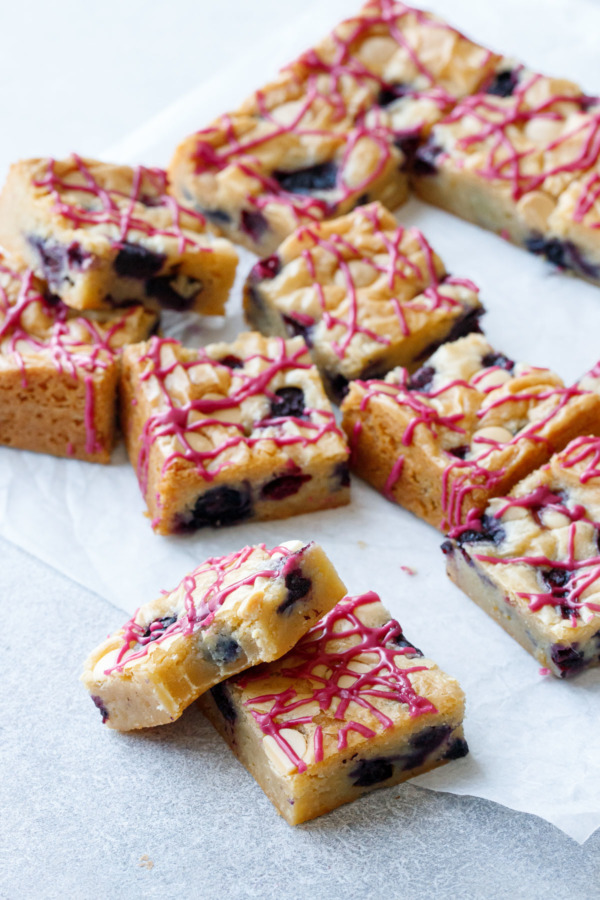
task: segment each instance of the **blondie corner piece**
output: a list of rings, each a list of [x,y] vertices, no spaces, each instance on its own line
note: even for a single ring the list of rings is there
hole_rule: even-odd
[[[481,517],[454,531],[443,546],[450,578],[546,668],[558,678],[569,677],[600,662],[600,437],[584,436],[576,439],[546,465],[519,483],[508,496],[492,499]]]
[[[237,254],[227,241],[206,236],[203,217],[178,205],[167,193],[166,175],[162,170],[109,164],[72,155],[68,160],[38,159],[22,161],[12,166],[0,197],[0,242],[23,259],[64,303],[78,309],[110,308],[136,301],[153,307],[221,316],[236,272]]]
[[[126,343],[147,339],[156,324],[156,315],[140,306],[132,306],[120,312],[77,314],[57,299],[42,294],[42,286],[22,264],[0,253],[0,443],[11,447],[96,462],[109,462],[115,436],[117,416],[117,389],[119,373],[119,352]]]
[[[255,264],[245,286],[245,309],[247,321],[264,334],[303,335],[331,397],[340,403],[351,380],[380,377],[400,364],[412,371],[441,344],[479,329],[479,319],[483,312],[474,283],[447,275],[444,265],[420,231],[399,225],[392,214],[376,202],[332,221],[303,226],[283,242],[276,254]]]
[[[124,731],[173,722],[202,693],[227,677],[258,663],[276,659],[286,653],[315,622],[344,596],[345,588],[323,550],[315,544],[290,541],[269,551],[262,545],[247,548],[220,558],[210,558],[186,577],[176,589],[141,607],[125,626],[96,649],[87,660],[82,679],[107,726]]]
[[[422,368],[411,375],[404,369],[393,370],[383,381],[354,381],[343,404],[343,425],[352,447],[351,467],[386,496],[445,532],[468,521],[474,510],[484,508],[490,497],[508,492],[517,481],[542,464],[576,436],[600,431],[600,396],[579,386],[565,387],[561,379],[550,370],[512,361],[494,350],[481,335],[473,334],[452,343],[443,344]]]
[[[463,736],[464,696],[460,686],[404,638],[400,625],[390,617],[375,593],[370,592],[360,596],[344,598],[283,658],[220,684],[202,697],[200,706],[288,823],[295,825],[321,815],[376,788],[393,785],[467,754],[468,748]]]
[[[274,519],[347,504],[350,496],[347,443],[338,427],[317,372],[301,337],[286,341],[246,332],[230,344],[212,344],[200,350],[187,349],[172,340],[153,338],[150,342],[128,348],[124,355],[122,387],[122,422],[131,461],[135,467],[155,530],[162,534],[237,523],[252,519]]]
[[[271,253],[299,225],[345,214],[355,206],[377,199],[392,210],[408,198],[408,164],[421,136],[463,96],[477,89],[494,70],[498,56],[472,42],[435,15],[390,0],[372,0],[286,68],[274,82],[255,92],[237,111],[222,116],[206,128],[187,138],[177,149],[168,171],[175,197],[194,206],[225,234],[262,256]]]

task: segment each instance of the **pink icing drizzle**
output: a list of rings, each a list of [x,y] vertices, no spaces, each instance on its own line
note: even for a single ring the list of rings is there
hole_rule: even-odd
[[[362,607],[381,602],[376,592],[368,592],[359,596],[344,598],[305,635],[288,656],[275,665],[277,674],[290,680],[290,686],[280,692],[263,694],[244,701],[264,735],[270,735],[300,773],[306,771],[307,766],[281,734],[282,730],[313,722],[315,716],[301,712],[309,701],[316,701],[321,712],[333,712],[333,703],[338,702],[332,717],[340,723],[337,734],[337,750],[346,749],[348,732],[353,731],[366,739],[375,737],[377,731],[350,718],[352,703],[368,712],[383,730],[393,727],[394,721],[374,704],[370,698],[378,698],[407,705],[410,717],[436,713],[437,709],[428,699],[417,693],[410,680],[410,673],[428,670],[429,666],[419,665],[405,669],[396,664],[395,657],[410,654],[412,649],[393,643],[403,634],[400,625],[392,618],[381,626],[367,626],[356,612]],[[316,727],[313,744],[315,762],[323,761],[323,735],[321,726]],[[255,674],[246,674],[236,679],[242,688],[265,677],[262,669],[257,669]],[[355,661],[370,667],[367,672],[354,672],[350,666]],[[329,642],[345,640],[344,648],[335,650],[328,649]],[[344,676],[354,678],[354,684],[343,688],[339,682]],[[251,708],[269,703],[271,708],[266,712]],[[301,680],[311,685],[302,684],[300,696],[294,686]],[[359,659],[362,654],[377,657],[376,661]],[[287,659],[296,663],[290,669],[284,665]],[[289,717],[297,709],[299,715]]]

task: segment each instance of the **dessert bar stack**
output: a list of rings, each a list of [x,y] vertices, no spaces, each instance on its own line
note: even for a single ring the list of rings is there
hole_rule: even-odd
[[[175,590],[140,608],[130,621],[89,655],[82,679],[107,726],[123,731],[172,722],[199,696],[201,707],[289,824],[297,824],[321,815],[380,786],[391,786],[469,753],[463,733],[464,696],[457,682],[439,669],[406,639],[399,624],[389,616],[374,592],[344,597],[345,588],[328,558],[317,544],[290,540],[269,551],[264,546],[246,547],[225,557],[209,559],[182,580]]]

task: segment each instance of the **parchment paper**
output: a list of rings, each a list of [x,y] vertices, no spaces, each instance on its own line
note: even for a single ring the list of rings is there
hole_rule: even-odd
[[[600,669],[566,683],[539,675],[537,663],[446,579],[438,532],[392,504],[355,478],[351,507],[272,523],[248,524],[218,531],[205,530],[186,538],[164,538],[152,534],[134,473],[121,446],[108,467],[0,448],[0,534],[130,613],[164,589],[171,588],[202,559],[262,540],[270,545],[294,538],[321,541],[352,593],[374,588],[401,623],[410,639],[463,684],[469,709],[465,725],[471,756],[417,779],[417,783],[432,789],[479,796],[545,818],[582,843],[600,824],[600,776],[598,772]],[[491,344],[514,358],[553,368],[569,383],[600,358],[600,289],[568,277],[487,233],[413,200],[398,212],[400,222],[422,228],[453,274],[470,277],[480,286],[488,312],[483,324]],[[577,79],[590,91],[600,91],[598,51],[600,9],[583,0],[510,0],[494,5],[464,1],[428,4],[476,39],[522,58],[540,70]],[[332,0],[314,3],[282,33],[271,35],[147,125],[100,155],[116,161],[165,165],[178,139],[233,105],[359,3]],[[241,251],[240,271],[226,322],[170,317],[166,331],[195,345],[232,337],[243,328],[239,286],[252,261],[251,255]]]

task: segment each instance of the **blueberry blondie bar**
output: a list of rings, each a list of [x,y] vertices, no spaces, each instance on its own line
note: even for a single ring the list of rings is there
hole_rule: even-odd
[[[490,497],[504,493],[523,477],[542,464],[576,436],[600,431],[600,396],[579,386],[568,387],[550,370],[512,361],[494,350],[481,335],[473,334],[439,348],[423,367],[411,375],[404,369],[393,370],[384,380],[354,381],[343,404],[343,425],[352,447],[351,467],[386,496],[444,531],[469,521],[475,510],[485,507]]]
[[[237,256],[229,242],[207,236],[202,216],[177,204],[173,197],[166,195],[166,174],[161,170],[108,164],[72,155],[68,160],[38,159],[22,161],[12,166],[0,197],[0,244],[21,257],[64,303],[78,309],[110,308],[136,301],[157,308],[194,311],[212,315],[221,315],[235,275]]]
[[[399,364],[412,371],[442,343],[479,329],[478,321],[483,311],[476,287],[468,280],[447,275],[443,263],[419,230],[400,227],[392,214],[376,202],[335,220],[300,227],[282,243],[276,254],[255,264],[245,286],[245,312],[248,323],[264,334],[303,335],[331,396],[339,402],[352,379],[380,377]]]
[[[424,199],[515,242],[563,267],[587,276],[585,253],[576,249],[583,244],[566,226],[566,208],[583,203],[581,177],[596,163],[600,149],[600,100],[584,94],[578,86],[566,80],[546,77],[506,61],[483,91],[460,101],[446,117],[434,125],[425,144],[417,151],[414,163],[413,181],[419,195]],[[574,179],[579,182],[565,202],[560,199]],[[580,230],[586,225],[583,213],[579,221]]]
[[[262,256],[274,252],[279,243],[299,225],[343,214],[367,200],[379,200],[391,210],[405,201],[408,191],[407,164],[423,132],[452,106],[457,98],[476,90],[493,71],[499,58],[472,42],[437,17],[391,0],[373,0],[284,70],[275,82],[254,93],[240,108],[186,139],[178,148],[168,170],[174,194],[182,203],[192,204],[226,235]]]
[[[262,545],[248,547],[220,558],[210,558],[186,577],[176,589],[141,607],[125,626],[100,645],[87,659],[82,679],[107,726],[124,731],[172,722],[203,692],[229,676],[258,663],[276,659],[286,653],[312,625],[344,595],[344,587],[330,561],[318,544],[289,541],[269,551]]]
[[[147,339],[156,324],[156,315],[138,304],[121,311],[78,314],[56,298],[45,295],[42,286],[22,264],[0,254],[0,444],[22,449],[98,462],[108,462],[115,437],[120,349],[128,343]]]
[[[288,341],[247,332],[230,344],[213,344],[201,350],[186,349],[175,341],[154,338],[148,343],[128,347],[124,355],[122,387],[122,422],[131,461],[135,467],[155,530],[162,534],[214,525],[228,525],[251,519],[273,519],[349,503],[348,449],[303,340],[298,337]]]
[[[449,577],[556,677],[565,678],[600,662],[600,438],[583,435],[573,441],[547,464],[524,479],[506,496],[492,499],[481,516],[451,533],[452,539],[443,544]]]
[[[295,825],[321,815],[376,788],[393,785],[464,755],[469,751],[463,735],[464,696],[458,684],[412,646],[373,592],[345,598],[307,633],[285,657],[217,685],[200,699],[200,706],[288,823]]]

